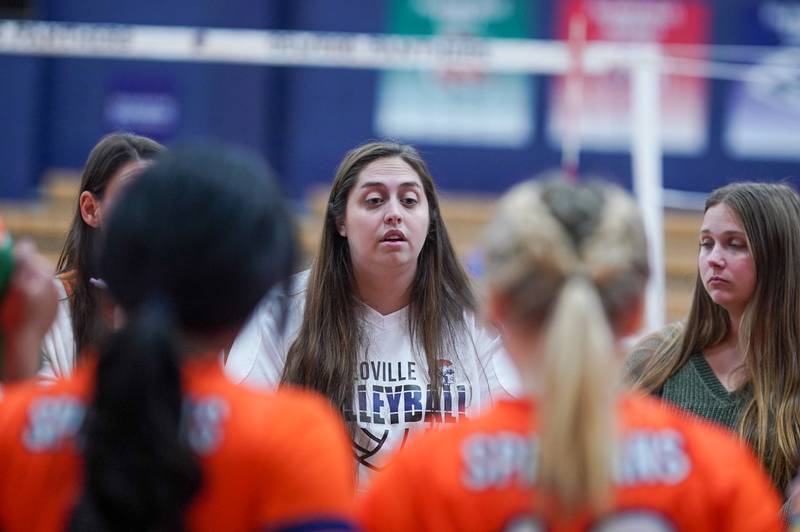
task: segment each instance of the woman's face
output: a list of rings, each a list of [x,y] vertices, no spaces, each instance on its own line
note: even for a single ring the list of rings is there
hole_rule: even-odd
[[[708,209],[705,214],[699,237],[700,248],[698,258],[698,266],[703,285],[712,300],[733,315],[740,316],[753,294],[756,286],[756,276],[755,265],[747,236],[738,218],[732,210],[724,204],[720,203]]]
[[[347,239],[352,263],[356,272],[379,274],[398,269],[416,268],[417,259],[425,243],[430,223],[428,203],[420,177],[401,157],[387,157],[373,161],[362,170],[348,196],[344,218],[337,225],[338,233]]]

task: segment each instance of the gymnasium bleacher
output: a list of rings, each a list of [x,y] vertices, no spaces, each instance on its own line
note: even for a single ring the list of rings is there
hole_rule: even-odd
[[[0,212],[15,239],[25,236],[33,238],[39,248],[54,266],[74,213],[79,179],[75,173],[67,171],[52,171],[44,177],[39,200],[32,201],[0,203]],[[666,302],[667,319],[671,321],[684,316],[689,306],[694,281],[697,249],[696,236],[702,218],[701,213],[693,211],[666,210],[665,214]],[[481,229],[492,215],[495,200],[493,196],[443,194],[441,206],[452,240],[460,257],[466,258],[475,252]],[[308,209],[299,209],[298,224],[301,243],[306,257],[312,256],[316,249],[328,191],[316,188],[307,197]]]

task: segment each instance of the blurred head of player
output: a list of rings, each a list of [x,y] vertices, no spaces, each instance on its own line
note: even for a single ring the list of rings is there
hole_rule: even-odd
[[[126,188],[105,224],[99,257],[99,269],[113,297],[126,314],[126,324],[111,337],[99,356],[95,389],[84,427],[85,488],[73,517],[72,529],[88,530],[111,529],[166,530],[179,529],[185,509],[200,487],[200,469],[179,428],[183,400],[179,367],[187,357],[216,359],[221,348],[229,345],[241,325],[268,290],[288,277],[293,264],[294,242],[290,222],[278,188],[261,162],[229,148],[203,146],[178,150],[159,159]]]
[[[120,190],[151,160],[164,150],[163,146],[148,138],[127,133],[112,133],[102,138],[92,150],[88,158],[81,178],[79,198],[71,225],[57,264],[57,272],[62,273],[72,271],[76,273],[70,303],[73,333],[77,354],[82,353],[83,349],[95,341],[99,325],[97,321],[98,298],[90,283],[91,277],[98,277],[95,261],[97,230],[103,223]]]
[[[617,340],[636,331],[640,324],[643,296],[649,273],[646,241],[640,216],[633,200],[621,189],[597,181],[574,185],[559,177],[521,183],[503,196],[498,213],[487,229],[486,246],[487,314],[500,327],[508,352],[519,368],[526,388],[539,406],[539,488],[568,508],[589,506],[600,509],[607,505],[612,483],[612,458],[615,447],[615,401],[621,390]]]

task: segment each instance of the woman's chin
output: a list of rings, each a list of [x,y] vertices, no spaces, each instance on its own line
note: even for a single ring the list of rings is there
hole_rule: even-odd
[[[738,309],[742,308],[743,306],[741,303],[734,299],[729,297],[712,297],[711,298],[714,303],[729,313],[737,313]]]

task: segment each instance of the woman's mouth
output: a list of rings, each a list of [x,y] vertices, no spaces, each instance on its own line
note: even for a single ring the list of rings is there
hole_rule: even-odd
[[[385,242],[392,243],[403,242],[406,240],[405,236],[402,231],[396,230],[390,230],[385,233],[381,241],[383,243],[387,243]]]

